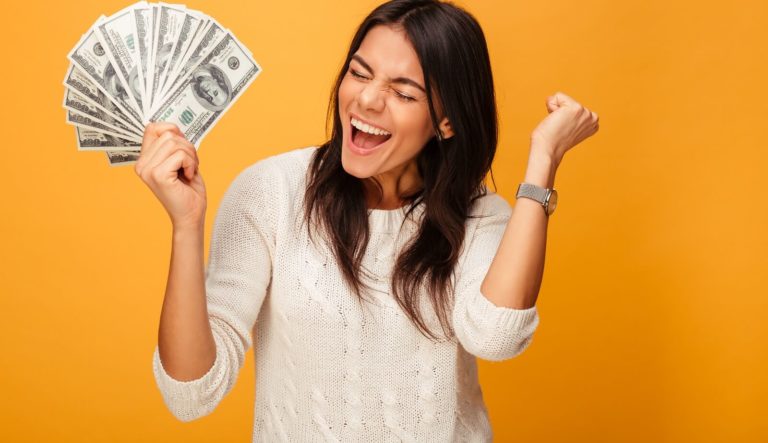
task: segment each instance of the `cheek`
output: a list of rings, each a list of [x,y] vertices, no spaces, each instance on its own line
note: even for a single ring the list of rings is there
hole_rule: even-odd
[[[339,104],[343,110],[352,100],[354,96],[354,84],[352,83],[346,78],[342,81],[339,88],[339,98],[338,96]]]
[[[401,134],[421,146],[431,137],[432,131],[432,127],[427,108],[413,106],[406,104],[402,104],[392,108],[392,114],[396,121],[396,126]]]

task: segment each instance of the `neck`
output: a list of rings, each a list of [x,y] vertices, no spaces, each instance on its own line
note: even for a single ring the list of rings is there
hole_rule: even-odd
[[[366,197],[366,204],[369,209],[379,209],[390,210],[400,208],[409,202],[405,197],[414,193],[422,187],[422,179],[418,173],[418,169],[415,162],[411,162],[410,164],[403,167],[399,172],[391,171],[380,175],[374,176],[381,186],[381,190],[377,187],[372,178],[363,180]]]

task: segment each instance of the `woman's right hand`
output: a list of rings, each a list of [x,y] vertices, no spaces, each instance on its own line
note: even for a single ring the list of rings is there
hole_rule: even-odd
[[[175,124],[162,122],[148,123],[145,129],[140,155],[135,167],[136,172],[160,201],[171,218],[174,228],[185,227],[193,227],[198,228],[203,225],[207,203],[205,186],[198,167],[199,161],[195,147],[186,139],[181,131]]]

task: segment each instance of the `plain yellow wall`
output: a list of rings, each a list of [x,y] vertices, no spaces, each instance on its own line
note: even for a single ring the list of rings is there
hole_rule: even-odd
[[[549,225],[547,265],[537,305],[542,319],[531,347],[517,358],[501,363],[480,362],[481,381],[498,442],[768,442],[766,323],[768,225],[766,121],[768,117],[768,1],[759,0],[729,2],[557,0],[547,2],[462,1],[483,25],[492,55],[502,125],[501,142],[494,168],[498,192],[514,205],[514,191],[524,175],[529,133],[546,114],[544,99],[560,89],[600,114],[601,131],[566,154],[555,182],[561,202]],[[130,2],[80,1],[72,2],[16,2],[2,7],[2,154],[0,172],[2,195],[0,285],[0,368],[0,440],[12,442],[250,442],[253,405],[253,358],[250,354],[236,386],[213,414],[192,423],[179,422],[166,410],[153,379],[151,364],[169,260],[171,232],[167,214],[130,167],[110,168],[103,153],[79,152],[61,105],[67,53],[100,14],[112,14]],[[329,90],[355,27],[377,1],[189,1],[187,5],[211,15],[235,33],[262,65],[263,72],[205,140],[199,152],[209,195],[207,235],[224,190],[241,170],[266,156],[321,142]]]

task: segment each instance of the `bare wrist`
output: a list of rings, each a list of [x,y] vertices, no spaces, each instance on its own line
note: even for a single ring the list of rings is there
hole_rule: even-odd
[[[549,161],[557,167],[559,162],[555,154],[557,150],[555,146],[548,142],[533,138],[532,137],[530,147],[530,152],[529,156],[532,158],[539,159],[542,161]]]
[[[557,163],[550,155],[545,152],[532,149],[529,159],[524,182],[547,188],[553,188],[557,167]]]
[[[200,235],[201,237],[204,233],[204,219],[199,221],[181,223],[179,222],[173,223],[173,233],[174,237],[186,237]]]

